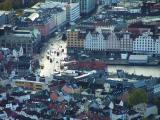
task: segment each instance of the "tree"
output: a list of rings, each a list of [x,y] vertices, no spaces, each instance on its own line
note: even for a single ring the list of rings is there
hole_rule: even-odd
[[[128,99],[128,104],[132,106],[132,105],[136,105],[142,103],[146,103],[148,98],[147,95],[146,91],[143,89],[134,89],[136,90],[132,90],[129,94]]]
[[[12,0],[6,0],[0,4],[0,9],[3,10],[11,10],[12,8]]]
[[[159,109],[160,107],[160,97],[157,97],[157,96],[152,99],[154,100],[150,102],[153,104],[155,104]],[[160,113],[160,108],[159,111]]]
[[[6,9],[7,10],[11,10],[12,8],[12,0],[7,0],[5,1]]]

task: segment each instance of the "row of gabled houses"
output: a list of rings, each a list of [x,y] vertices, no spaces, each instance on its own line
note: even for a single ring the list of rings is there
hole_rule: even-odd
[[[122,52],[137,53],[156,54],[160,54],[160,37],[155,35],[153,35],[153,33],[148,30],[149,31],[144,32],[138,36],[134,36],[131,32],[126,31],[122,32],[115,32],[110,28],[98,28],[94,30],[89,30],[84,32],[83,30],[77,30],[79,29],[73,30],[75,29],[69,30],[67,32],[67,38],[68,48],[78,49],[80,48],[89,51],[97,51],[116,52]]]

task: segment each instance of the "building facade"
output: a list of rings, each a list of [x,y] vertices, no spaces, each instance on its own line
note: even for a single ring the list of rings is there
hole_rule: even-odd
[[[80,18],[80,7],[79,3],[69,3],[71,4],[67,4],[65,5],[66,9],[66,13],[67,17],[66,16],[67,19],[68,24],[69,23],[74,22],[78,19]]]
[[[62,3],[57,3],[50,1],[43,3],[38,3],[35,5],[30,9],[26,9],[25,8],[24,13],[18,21],[17,24],[18,26],[29,27],[34,27],[40,31],[42,36],[42,37],[47,38],[54,32],[57,30],[58,30],[66,24],[66,9],[60,4]]]
[[[84,49],[86,50],[101,51],[105,51],[106,49],[107,41],[105,40],[103,35],[102,32],[92,32],[94,33],[89,32],[86,37],[84,44]]]
[[[6,16],[4,11],[0,11],[0,25],[6,24]]]
[[[119,51],[120,51],[121,47],[120,49],[121,45],[120,47],[120,37],[118,37],[116,33],[112,31],[111,31],[107,39],[107,43],[105,44],[107,44],[106,49],[108,51],[116,51],[114,52]]]
[[[80,0],[80,8],[81,14],[87,14],[93,11],[96,7],[96,0]]]
[[[81,31],[77,29],[71,30],[72,29],[68,30],[67,31],[67,47],[69,48],[80,49],[84,48],[84,41],[86,34],[86,32],[85,31]]]
[[[75,3],[79,3],[80,5],[80,13],[83,14],[87,14],[93,11],[96,7],[96,2],[98,1],[94,0],[53,0],[51,1],[58,2],[62,2]]]
[[[25,80],[21,79],[23,80],[19,79],[21,80],[15,80],[13,81],[13,85],[18,87],[22,87],[33,90],[38,91],[38,90],[42,90],[47,88],[47,85],[46,84],[42,82],[32,81],[27,80],[23,79]]]
[[[95,30],[86,30],[87,35],[86,33],[85,40],[84,37],[85,34],[84,33],[82,39],[80,39],[80,34],[78,33],[81,33],[80,30],[74,30],[76,31],[68,30],[67,33],[67,37],[68,47],[73,48],[83,48],[84,50],[95,51],[117,52],[133,53],[152,54],[160,54],[160,37],[152,34],[150,31],[142,33],[142,35],[137,36],[139,37],[134,38],[133,34],[127,31],[128,32],[115,32],[111,29],[105,28],[98,28]]]
[[[41,38],[40,32],[37,30],[14,30],[10,27],[3,27],[2,29],[1,27],[0,34],[1,32],[0,37],[0,47],[4,47],[12,49],[20,49],[22,46],[23,50],[23,53],[26,55],[32,55],[34,52],[38,43],[40,42]]]
[[[122,52],[132,52],[133,48],[133,38],[131,37],[131,33],[127,32],[123,33],[121,38],[120,39],[120,47]]]
[[[154,54],[155,52],[155,41],[153,37],[152,38],[152,34],[149,30],[148,32],[145,32],[133,41],[133,52],[136,53],[145,53]]]
[[[132,52],[133,50],[133,38],[131,37],[131,33],[128,32],[116,33],[109,29],[106,29],[100,28],[99,31],[97,27],[97,32],[89,32],[86,37],[84,44],[84,49],[92,50],[96,50],[100,51],[99,50],[111,52]]]
[[[156,39],[155,46],[155,54],[160,54],[160,36]]]
[[[47,37],[52,33],[61,27],[66,24],[66,10],[59,7],[55,7],[50,10],[49,9],[40,14],[40,17],[34,21],[34,24],[35,28],[36,28],[41,32],[42,36]],[[49,16],[46,14],[45,13],[46,11],[47,11],[47,13],[51,16]]]
[[[13,13],[15,12],[9,11],[0,11],[0,25],[9,24],[14,24],[14,20]]]

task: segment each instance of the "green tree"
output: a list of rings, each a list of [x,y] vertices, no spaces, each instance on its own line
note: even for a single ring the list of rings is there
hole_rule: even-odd
[[[149,120],[146,118],[142,119],[145,120]]]
[[[0,4],[0,9],[3,10],[11,10],[12,8],[12,0],[5,0],[4,2]]]
[[[160,97],[157,97],[157,96],[152,99],[154,100],[150,102],[153,104],[155,104],[159,109],[160,107]],[[160,108],[159,111],[160,113]]]
[[[140,103],[146,103],[148,98],[147,95],[146,91],[142,89],[134,89],[136,90],[132,90],[129,94],[128,99],[128,104],[132,106],[132,105],[136,105]]]
[[[7,10],[11,10],[13,6],[12,5],[12,0],[6,0],[5,5],[6,3],[6,8]]]

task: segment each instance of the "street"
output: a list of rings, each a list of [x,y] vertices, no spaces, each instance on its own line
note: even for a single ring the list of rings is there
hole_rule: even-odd
[[[66,42],[62,41],[61,38],[62,37],[54,37],[49,40],[48,45],[46,45],[42,53],[41,54],[40,63],[41,69],[40,67],[39,72],[40,76],[51,77],[51,74],[52,76],[54,72],[58,72],[61,71],[60,67],[61,61],[63,61],[66,56],[67,58],[67,55]]]

